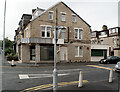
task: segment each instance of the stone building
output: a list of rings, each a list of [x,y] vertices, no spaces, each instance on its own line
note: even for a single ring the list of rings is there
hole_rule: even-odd
[[[15,31],[16,35],[15,34],[16,52],[18,53],[19,59],[20,61],[25,62],[35,62],[35,61],[39,63],[53,63],[54,57],[54,43],[53,39],[54,39],[53,31],[56,26],[63,29],[58,29],[60,30],[60,34],[58,38],[59,38],[57,44],[57,62],[75,62],[90,61],[91,41],[91,29],[90,25],[86,22],[69,7],[63,2],[59,2],[48,9],[47,10],[41,9],[37,7],[37,9],[33,9],[32,11],[32,15],[23,14],[19,24],[19,28]]]
[[[108,56],[116,56],[120,57],[120,27],[115,27],[107,29],[103,28],[103,30],[99,31],[95,31],[91,32],[91,60],[95,60],[95,57],[98,61],[99,60],[102,58],[106,58]]]

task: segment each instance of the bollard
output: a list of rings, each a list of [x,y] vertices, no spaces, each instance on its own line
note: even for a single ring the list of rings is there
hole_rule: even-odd
[[[12,68],[14,66],[16,66],[14,62],[14,60],[12,60],[12,65],[11,63]]]
[[[82,84],[83,80],[82,82],[83,76],[82,75],[82,71],[80,71],[79,76],[78,87],[82,87],[82,85],[83,83]]]
[[[110,70],[109,79],[109,83],[113,82],[112,81],[113,75],[113,69]]]

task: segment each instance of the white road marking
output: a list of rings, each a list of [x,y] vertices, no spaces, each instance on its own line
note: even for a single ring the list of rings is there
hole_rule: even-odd
[[[53,74],[19,74],[19,78],[22,79],[27,79],[40,78],[53,77]],[[65,74],[58,74],[58,76],[62,76],[69,75],[69,73]]]
[[[29,76],[25,74],[19,74],[19,78],[22,79],[29,79]]]
[[[29,79],[36,78],[40,78],[53,77],[53,74],[19,74],[19,78],[22,79]],[[66,70],[56,70],[59,72],[67,72],[76,71],[80,71],[82,69],[68,69]],[[70,73],[62,73],[58,74],[58,76],[63,76],[70,75]],[[47,71],[46,70],[46,72],[47,72]]]

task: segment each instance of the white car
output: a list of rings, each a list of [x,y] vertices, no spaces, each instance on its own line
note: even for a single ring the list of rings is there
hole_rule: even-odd
[[[115,70],[116,72],[120,72],[120,60],[115,66]]]

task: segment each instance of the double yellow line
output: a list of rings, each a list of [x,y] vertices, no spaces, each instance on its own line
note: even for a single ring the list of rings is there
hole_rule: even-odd
[[[112,68],[100,66],[94,65],[86,65],[88,66],[98,68],[109,70],[113,69]],[[112,70],[115,71],[115,69]]]
[[[33,92],[37,90],[46,89],[44,88],[49,88],[53,87],[53,84],[44,84],[46,85],[42,85],[30,88],[20,91],[21,92]],[[73,81],[71,82],[64,82],[58,83],[58,86],[62,86],[66,85],[77,84],[79,82],[77,81]],[[83,83],[87,83],[88,81],[87,80],[83,80]]]

